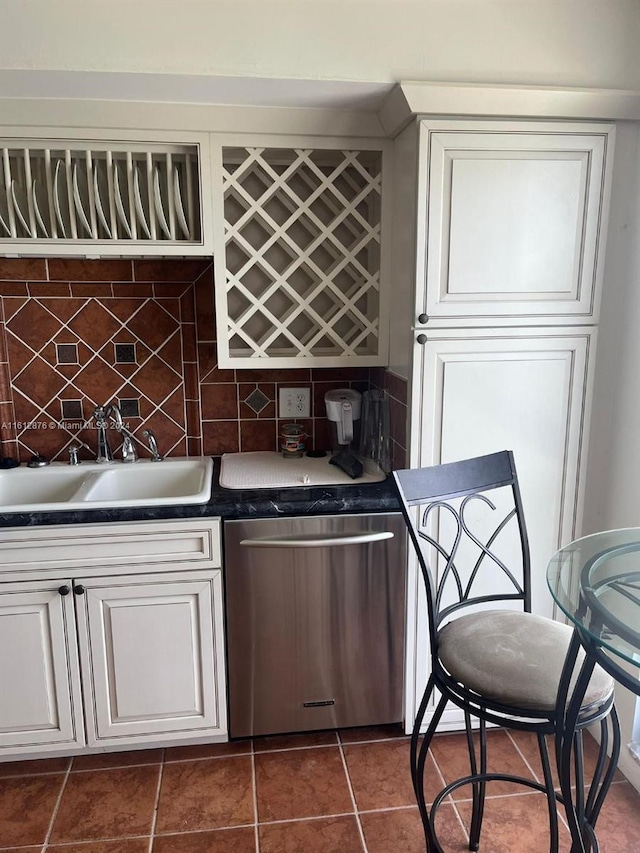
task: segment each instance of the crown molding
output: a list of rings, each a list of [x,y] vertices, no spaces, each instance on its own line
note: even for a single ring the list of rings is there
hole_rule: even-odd
[[[379,111],[380,121],[387,135],[393,137],[416,116],[467,116],[480,117],[621,120],[640,121],[640,92],[636,91],[525,86],[436,83],[417,81],[402,81],[384,99]]]

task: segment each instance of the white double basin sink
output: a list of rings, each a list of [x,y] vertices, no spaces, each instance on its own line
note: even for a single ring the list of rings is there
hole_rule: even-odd
[[[114,462],[109,464],[83,463],[76,466],[56,463],[40,468],[21,467],[0,471],[0,513],[54,511],[119,507],[162,506],[206,503],[210,496],[214,461],[209,457],[175,457],[156,462],[149,460],[139,460],[133,463]]]

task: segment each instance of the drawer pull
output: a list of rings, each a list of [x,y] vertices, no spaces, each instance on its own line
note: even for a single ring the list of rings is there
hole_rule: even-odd
[[[70,589],[68,585],[62,585],[62,586],[58,588],[58,591],[61,596],[65,596],[69,594],[70,593]]]
[[[79,584],[74,586],[74,593],[77,595],[83,595],[85,592],[85,587],[81,584]]]

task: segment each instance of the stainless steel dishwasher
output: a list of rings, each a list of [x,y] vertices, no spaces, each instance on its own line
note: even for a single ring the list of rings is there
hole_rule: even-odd
[[[400,513],[228,521],[224,523],[230,726],[231,737],[248,736],[395,722],[402,720],[406,552],[406,528]]]

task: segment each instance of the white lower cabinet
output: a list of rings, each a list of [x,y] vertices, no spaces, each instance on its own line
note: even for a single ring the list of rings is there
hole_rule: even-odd
[[[415,467],[436,465],[508,449],[514,452],[531,550],[533,612],[551,617],[553,604],[546,585],[546,565],[551,554],[576,535],[583,488],[584,462],[587,445],[588,417],[595,331],[592,327],[526,328],[490,330],[433,330],[423,345],[417,344],[418,381],[412,410]]]
[[[13,563],[9,574],[0,574],[0,760],[55,752],[128,748],[138,745],[156,745],[188,740],[227,740],[222,581],[219,559],[219,524],[217,520],[206,531],[190,529],[189,534],[208,533],[214,547],[195,551],[186,561],[182,552],[174,562],[168,558],[175,546],[171,531],[166,533],[166,549],[156,547],[163,530],[151,524],[140,525],[139,538],[133,525],[118,525],[119,539],[126,528],[128,545],[114,561],[113,575],[95,566],[97,555],[88,550],[86,571],[74,570],[72,577],[59,577],[60,569],[52,569],[53,578],[21,581],[16,541],[25,534],[20,530],[2,531],[0,550],[11,550]],[[79,536],[85,544],[91,539],[89,526],[72,530],[50,528],[58,548],[64,538],[71,554]],[[142,552],[151,537],[156,552],[148,564],[133,561],[128,574],[123,564]],[[24,571],[35,564],[34,554],[25,536]],[[95,526],[96,544],[108,534],[108,526]],[[42,551],[42,529],[37,547]]]
[[[218,682],[223,673],[222,636],[216,637],[216,629],[222,619],[221,571],[213,573],[194,573],[83,580],[85,594],[76,598],[77,621],[87,724],[87,741],[89,746],[131,738],[150,740],[167,735],[219,731],[225,710],[219,707]]]
[[[85,743],[74,621],[73,603],[69,584],[28,582],[3,585],[0,595],[0,753],[21,750],[28,752],[54,748],[81,746]]]
[[[531,551],[532,612],[549,617],[553,616],[553,602],[546,585],[546,566],[551,555],[579,532],[581,511],[596,330],[592,327],[534,327],[513,329],[432,330],[424,339],[417,338],[415,353],[416,370],[412,406],[412,467],[426,467],[509,449],[514,452]],[[423,585],[415,560],[411,561],[408,580],[407,720],[413,720],[428,676],[428,624]],[[459,709],[450,709],[443,717],[441,728],[460,728],[461,716]],[[480,538],[488,531],[476,530]]]

